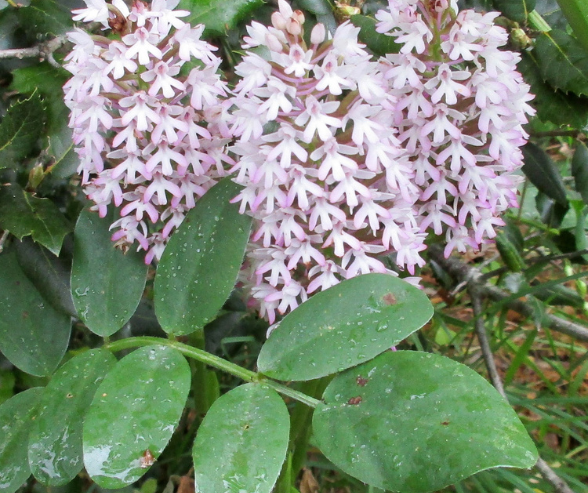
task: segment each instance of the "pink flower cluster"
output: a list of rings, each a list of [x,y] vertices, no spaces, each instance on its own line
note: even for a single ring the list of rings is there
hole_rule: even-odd
[[[457,5],[448,5],[447,0],[389,0],[389,10],[381,10],[376,14],[378,31],[394,37],[401,46],[399,53],[388,55],[382,61],[390,95],[396,98],[394,121],[413,174],[411,184],[419,189],[415,204],[420,231],[432,230],[436,235],[446,234],[446,257],[455,249],[463,253],[468,245],[475,249],[496,235],[494,228],[505,224],[499,217],[507,208],[517,206],[516,190],[523,176],[515,173],[522,165],[522,153],[519,147],[525,144],[528,136],[522,127],[534,110],[526,103],[533,98],[516,67],[520,57],[517,53],[499,49],[509,39],[506,31],[493,23],[499,12],[481,14],[471,10],[457,11]]]
[[[217,74],[219,59],[211,52],[214,48],[200,39],[204,27],[191,28],[180,19],[188,13],[173,10],[180,0],[153,0],[150,6],[135,0],[130,11],[122,0],[86,0],[87,8],[74,11],[75,19],[111,27],[116,37],[92,36],[79,29],[69,35],[75,46],[66,66],[73,76],[65,88],[85,192],[103,216],[109,203],[121,207],[121,217],[112,225],[114,242],[126,249],[136,241],[147,253],[146,262],[160,257],[168,237],[197,199],[228,172],[244,187],[236,199],[242,212],[254,217],[254,228],[241,278],[253,301],[270,322],[304,302],[309,295],[351,277],[370,272],[391,272],[378,254],[392,254],[391,261],[411,274],[425,262],[420,255],[430,234],[446,236],[446,254],[477,247],[495,237],[495,227],[503,224],[500,214],[517,203],[516,192],[526,134],[522,126],[533,111],[527,103],[532,97],[516,68],[519,55],[499,49],[507,42],[507,33],[493,22],[498,13],[459,12],[454,0],[390,0],[388,9],[377,12],[377,30],[395,38],[400,50],[376,61],[358,40],[359,29],[346,21],[331,36],[320,23],[305,38],[303,14],[281,0],[269,27],[253,21],[243,45],[246,55],[236,68],[237,84],[231,95]]]
[[[378,64],[357,40],[359,29],[347,22],[339,26],[331,39],[327,38],[324,26],[318,23],[310,34],[310,45],[305,44],[303,31],[304,15],[280,0],[280,11],[272,15],[272,28],[256,23],[249,27],[244,48],[267,47],[269,52],[267,59],[249,51],[235,71],[241,78],[235,90],[234,133],[240,140],[231,150],[240,157],[233,170],[237,172],[236,181],[245,187],[239,198],[242,212],[248,211],[256,220],[243,278],[264,315],[273,323],[276,310],[283,313],[294,308],[311,293],[330,287],[343,279],[370,272],[389,272],[385,265],[373,255],[392,250],[398,254],[398,263],[412,268],[423,262],[418,252],[424,248],[412,204],[411,185],[412,172],[395,135],[393,108],[395,100],[388,92],[387,82]]]
[[[79,169],[86,194],[102,217],[111,203],[120,208],[121,218],[112,224],[113,240],[124,250],[137,241],[139,249],[147,251],[146,262],[159,258],[171,233],[182,221],[187,210],[225,174],[224,162],[232,163],[225,153],[225,147],[231,137],[227,123],[226,86],[217,73],[220,59],[213,54],[214,47],[201,40],[203,25],[193,28],[181,20],[189,12],[173,10],[180,0],[153,0],[150,6],[138,0],[129,9],[123,0],[113,0],[111,5],[102,0],[86,0],[87,8],[74,11],[74,20],[100,23],[114,32],[111,36],[91,35],[78,28],[68,36],[75,45],[65,67],[74,75],[64,87],[66,103],[71,111],[70,125],[80,162]]]
[[[521,126],[527,121],[529,89],[515,69],[518,55],[497,49],[506,43],[506,32],[492,23],[497,14],[457,13],[457,7],[444,0],[391,0],[389,9],[378,12],[378,30],[395,37],[401,51],[376,62],[357,41],[358,29],[347,23],[341,24],[331,38],[320,23],[312,29],[309,46],[304,39],[304,15],[280,0],[280,10],[272,15],[272,28],[253,22],[243,48],[265,47],[266,55],[249,51],[235,71],[241,78],[236,89],[233,131],[240,141],[231,149],[239,157],[232,171],[237,173],[235,180],[245,186],[238,198],[242,208],[255,218],[255,228],[242,278],[264,315],[273,323],[277,314],[292,310],[312,292],[324,290],[343,279],[370,272],[390,272],[375,255],[394,252],[396,264],[412,273],[425,262],[420,255],[429,232],[447,235],[446,256],[454,249],[475,248],[495,236],[494,226],[503,224],[498,214],[516,203],[516,188],[520,178],[513,173],[522,165],[520,147],[528,138]]]

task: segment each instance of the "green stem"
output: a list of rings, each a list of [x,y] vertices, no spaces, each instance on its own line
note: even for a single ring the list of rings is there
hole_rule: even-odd
[[[198,360],[194,359],[191,361],[192,377],[192,386],[195,411],[198,416],[203,417],[207,412],[209,408],[209,404],[207,401],[207,378],[206,374],[207,370],[205,364]],[[204,348],[204,335],[202,330],[195,332],[189,336],[190,341],[193,347],[203,350]]]
[[[536,10],[532,10],[529,14],[527,19],[530,26],[536,30],[543,32],[547,32],[551,31],[551,27],[541,16]]]
[[[297,402],[292,412],[290,438],[290,449],[292,453],[292,475],[295,480],[306,461],[308,445],[312,429],[312,421],[313,411]],[[331,378],[327,377],[323,377],[315,380],[307,381],[302,383],[300,388],[305,395],[309,395],[313,397],[322,395]]]
[[[231,374],[248,382],[260,382],[282,394],[305,404],[312,408],[316,408],[320,401],[272,380],[268,379],[264,376],[241,367],[231,362],[216,356],[205,351],[174,340],[145,336],[143,337],[132,337],[112,342],[104,345],[104,348],[114,352],[127,349],[152,345],[158,345],[170,347],[175,349],[188,357]]]

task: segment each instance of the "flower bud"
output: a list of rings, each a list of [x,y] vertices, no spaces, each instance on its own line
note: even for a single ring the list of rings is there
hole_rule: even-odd
[[[276,29],[281,30],[285,30],[286,28],[286,20],[283,15],[279,12],[274,12],[271,17],[272,24]]]
[[[310,39],[312,44],[318,44],[322,43],[325,39],[326,34],[326,30],[324,24],[320,23],[317,23],[312,30],[311,33]]]
[[[299,36],[302,32],[302,27],[299,21],[293,18],[292,18],[287,21],[286,30],[289,33],[295,36]]]
[[[304,24],[305,20],[305,18],[303,12],[300,10],[295,10],[292,15],[292,18],[298,21],[301,25]]]

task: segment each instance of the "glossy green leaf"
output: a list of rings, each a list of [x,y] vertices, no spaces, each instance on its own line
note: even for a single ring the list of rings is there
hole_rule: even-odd
[[[198,493],[241,492],[270,493],[278,477],[286,455],[289,437],[289,416],[288,411],[281,397],[273,390],[258,384],[246,384],[231,390],[215,402],[207,414],[197,433],[193,451],[195,481]]]
[[[374,18],[363,15],[353,15],[350,19],[353,24],[361,29],[358,36],[360,41],[366,44],[367,47],[376,55],[384,56],[387,54],[398,53],[401,45],[395,42],[395,37],[385,35],[376,31],[376,25],[377,21]]]
[[[93,333],[103,336],[109,336],[117,331],[130,319],[138,305],[145,286],[147,267],[143,260],[143,255],[132,250],[125,254],[113,245],[109,228],[116,217],[115,211],[111,209],[105,218],[100,218],[96,213],[86,210],[81,213],[74,231],[74,249],[71,282],[71,289],[74,305],[81,319]]]
[[[0,228],[8,230],[19,239],[30,235],[34,240],[47,248],[57,256],[60,252],[64,237],[73,230],[69,222],[51,200],[39,198],[25,191],[15,183],[0,187]]]
[[[573,30],[574,34],[587,52],[588,50],[588,2],[585,0],[557,0],[560,6],[562,11]]]
[[[553,200],[562,207],[566,207],[568,203],[566,194],[566,190],[556,165],[544,151],[536,145],[532,143],[528,143],[522,148],[524,156],[524,164],[522,170],[532,183],[542,192]]]
[[[187,10],[191,12],[190,16],[183,19],[193,25],[200,24],[205,25],[206,30],[209,34],[220,35],[224,35],[230,30],[235,28],[238,23],[264,4],[263,0],[181,0],[177,9]]]
[[[16,395],[0,406],[0,490],[4,493],[13,493],[20,488],[30,475],[30,470],[27,459],[28,438],[31,421],[35,416],[39,401],[43,393],[43,388],[32,388]]]
[[[57,257],[46,249],[29,238],[23,238],[23,240],[14,244],[19,265],[24,273],[40,293],[55,309],[73,317],[77,316],[72,300],[70,286],[70,268],[67,262]]]
[[[63,125],[47,135],[46,152],[51,158],[48,169],[52,175],[58,178],[67,178],[76,173],[79,162],[79,157],[75,151],[72,136],[72,132],[66,124]]]
[[[554,88],[559,89],[567,93],[571,91],[577,95],[588,95],[588,53],[575,38],[563,31],[553,30],[548,32],[540,34],[536,41],[534,52],[538,61],[543,79],[550,83]]]
[[[0,350],[15,366],[28,373],[38,376],[50,375],[56,369],[68,346],[71,328],[70,317],[56,311],[50,304],[45,301],[31,282],[22,271],[14,253],[3,253],[0,257],[0,324]]]
[[[533,466],[538,458],[535,446],[512,408],[485,379],[464,365],[438,355],[417,352],[402,351],[384,353],[374,360],[340,374],[328,386],[313,416],[314,442],[330,460],[348,474],[379,488],[406,493],[436,491],[482,470],[501,466],[527,468]]]
[[[495,238],[496,246],[502,259],[510,270],[514,272],[521,272],[526,266],[525,262],[515,244],[509,239],[505,233],[499,232]]]
[[[167,245],[158,267],[154,286],[155,294],[155,309],[159,322],[166,332],[178,335],[187,334],[205,326],[219,311],[229,296],[235,284],[241,265],[249,235],[251,220],[249,216],[239,214],[238,205],[229,203],[231,199],[238,195],[240,187],[229,180],[223,180],[211,189],[206,194],[186,216],[184,220]]]
[[[9,108],[7,113],[3,118],[0,124],[0,169],[9,167],[13,167],[17,165],[17,161],[29,155],[39,139],[44,126],[44,109],[39,95],[36,91],[27,99],[22,100],[15,103]]]
[[[584,143],[579,142],[576,148],[572,161],[571,171],[575,181],[575,189],[581,196],[585,204],[588,205],[588,149]]]
[[[273,378],[284,380],[310,380],[331,374],[367,361],[398,343],[423,326],[433,315],[432,306],[427,297],[421,290],[394,276],[374,273],[364,275],[348,280],[315,295],[285,317],[277,326],[261,350],[258,361],[259,371]]]
[[[576,128],[582,128],[588,124],[588,98],[577,96],[571,93],[567,94],[552,87],[543,81],[539,64],[535,52],[521,52],[522,58],[517,67],[517,68],[523,75],[526,82],[530,84],[531,88],[531,93],[535,95],[534,100],[530,103],[537,109],[537,116],[544,121],[550,121],[558,125],[570,125]]]
[[[36,92],[42,97],[47,108],[48,121],[47,130],[50,133],[62,125],[60,120],[68,121],[69,110],[65,104],[63,98],[63,86],[67,80],[71,77],[71,74],[64,69],[60,69],[53,66],[46,62],[42,62],[12,71],[12,81],[9,89],[17,91],[22,94],[32,94]]]
[[[83,432],[83,445],[84,463],[87,471],[94,481],[104,488],[121,488],[138,480],[160,454],[170,439],[182,413],[190,387],[190,368],[183,356],[173,349],[161,346],[152,346],[139,349],[120,360],[101,383],[85,418]]]
[[[49,34],[57,36],[65,33],[73,27],[73,22],[70,10],[61,2],[57,0],[30,0],[30,4],[26,7],[20,8],[18,12],[22,25],[26,25],[30,31],[46,35]]]
[[[70,113],[63,100],[63,85],[71,75],[67,71],[53,67],[47,62],[17,69],[12,72],[13,79],[10,88],[21,93],[32,93],[37,90],[43,98],[47,109],[47,130],[44,145],[46,154],[50,159],[47,166],[53,175],[64,179],[75,173],[79,160],[73,146],[72,131],[68,125]]]
[[[494,8],[500,11],[507,17],[515,21],[522,23],[526,22],[528,14],[535,9],[536,0],[493,0]]]
[[[82,427],[86,412],[100,383],[117,361],[110,352],[100,349],[94,349],[83,353],[71,359],[58,370],[49,383],[39,404],[38,415],[33,423],[30,431],[28,457],[32,473],[43,484],[54,486],[66,484],[74,478],[83,467],[82,456]]]

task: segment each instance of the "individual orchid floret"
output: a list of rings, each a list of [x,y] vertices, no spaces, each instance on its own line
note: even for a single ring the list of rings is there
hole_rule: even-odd
[[[323,24],[316,24],[310,35],[310,46],[304,41],[304,14],[291,8],[285,0],[279,0],[279,11],[273,14],[271,28],[255,22],[247,28],[244,49],[251,49],[263,45],[268,51],[266,58],[250,50],[235,70],[241,77],[235,89],[232,131],[239,140],[231,149],[238,158],[233,170],[243,190],[236,199],[242,211],[254,217],[254,229],[241,278],[263,316],[273,323],[277,315],[294,309],[311,294],[330,287],[344,279],[370,272],[391,272],[378,256],[385,253],[395,253],[399,268],[412,272],[424,262],[417,252],[422,251],[424,237],[416,219],[420,189],[411,184],[415,174],[407,165],[397,139],[394,113],[389,110],[397,101],[388,92],[388,83],[378,64],[357,40],[359,29],[348,23],[340,25],[330,39]]]
[[[134,243],[147,252],[146,263],[159,258],[172,231],[179,226],[185,214],[206,191],[225,175],[224,166],[232,162],[224,150],[231,136],[227,119],[226,85],[216,72],[221,60],[212,52],[216,49],[201,39],[203,26],[193,28],[182,20],[189,12],[173,10],[179,0],[154,0],[151,5],[135,0],[130,10],[122,0],[86,0],[87,8],[74,11],[76,20],[101,23],[104,28],[110,27],[118,36],[93,36],[78,28],[67,36],[75,45],[65,67],[74,75],[64,86],[66,103],[71,111],[70,125],[80,162],[79,169],[86,194],[95,204],[94,208],[103,217],[111,204],[120,208],[121,218],[112,225],[113,239],[118,246],[126,250]]]
[[[388,9],[377,12],[377,31],[394,37],[400,48],[399,52],[381,60],[382,70],[388,82],[389,93],[396,102],[389,107],[393,113],[400,143],[407,150],[406,163],[415,173],[414,183],[420,190],[416,220],[422,233],[429,231],[446,236],[446,256],[454,249],[463,252],[468,247],[477,248],[496,236],[496,228],[504,224],[499,216],[509,207],[517,206],[516,191],[521,178],[517,172],[522,164],[521,146],[525,144],[528,137],[522,126],[534,111],[527,103],[533,97],[516,68],[519,54],[499,49],[507,43],[507,32],[493,23],[498,13],[479,14],[471,10],[458,11],[456,3],[445,0],[420,1],[410,0],[390,0]]]

